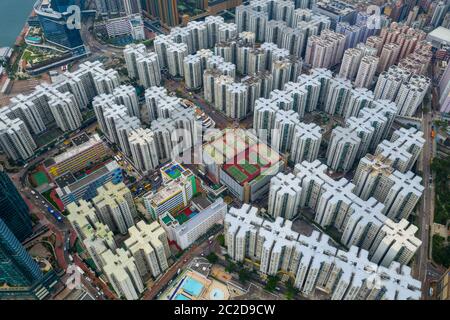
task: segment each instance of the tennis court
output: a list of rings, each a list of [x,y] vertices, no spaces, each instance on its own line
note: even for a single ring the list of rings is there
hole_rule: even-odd
[[[245,162],[241,164],[239,164],[245,171],[251,175],[255,174],[258,170],[259,169],[255,166],[251,164],[250,164],[246,159]]]
[[[173,217],[179,222],[180,225],[184,223],[189,220],[188,215],[187,217],[185,213],[181,213]]]
[[[235,165],[228,167],[226,170],[234,179],[240,183],[241,183],[248,179],[248,176],[237,168]]]
[[[178,165],[176,165],[169,168],[164,172],[172,179],[176,179],[181,176],[181,167],[180,169]]]

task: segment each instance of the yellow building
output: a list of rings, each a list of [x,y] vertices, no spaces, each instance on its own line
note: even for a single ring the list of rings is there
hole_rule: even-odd
[[[44,166],[47,173],[52,177],[57,177],[64,173],[69,172],[73,173],[82,170],[90,164],[99,162],[105,157],[107,156],[107,148],[101,138],[96,134],[89,138],[85,133],[72,139],[74,146],[62,154],[56,156],[45,161]]]

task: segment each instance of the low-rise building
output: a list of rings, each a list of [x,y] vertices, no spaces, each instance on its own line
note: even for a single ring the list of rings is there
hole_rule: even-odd
[[[72,173],[67,173],[62,175],[55,179],[57,186],[56,192],[63,203],[65,207],[71,202],[77,201],[81,199],[90,200],[97,195],[97,189],[101,186],[111,181],[114,185],[123,181],[122,170],[116,161],[112,161],[89,174],[77,179]]]
[[[103,141],[97,133],[90,137],[88,137],[85,133],[72,139],[73,146],[63,153],[59,155],[44,161],[44,169],[48,175],[55,178],[67,172],[71,172],[74,173],[100,161],[108,155],[108,150]]]
[[[186,222],[182,217],[180,220],[179,215],[171,214],[167,212],[163,214],[158,218],[163,228],[165,229],[170,240],[176,242],[179,247],[184,250],[193,244],[197,239],[203,235],[212,227],[216,224],[222,223],[223,220],[227,211],[227,206],[221,197],[217,199],[217,200],[205,209],[198,211],[194,211],[189,208],[188,219]],[[181,216],[186,217],[186,212],[181,212]]]

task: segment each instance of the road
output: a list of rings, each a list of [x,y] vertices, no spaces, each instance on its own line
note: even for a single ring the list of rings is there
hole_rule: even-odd
[[[182,270],[188,266],[192,258],[199,256],[203,253],[208,251],[210,245],[208,241],[205,241],[199,245],[194,245],[187,251],[165,272],[163,276],[156,280],[154,284],[144,295],[142,299],[145,300],[153,300],[161,291],[165,289],[170,280],[172,280],[177,274],[178,269]]]
[[[217,128],[221,130],[233,126],[233,120],[228,118],[220,112],[215,109],[206,102],[202,96],[201,92],[192,92],[192,95],[185,95],[185,98],[191,101],[199,107],[208,116],[215,122]],[[187,91],[184,86],[182,82],[176,81],[166,78],[164,85],[170,92],[175,92],[180,89],[182,93]]]
[[[421,202],[419,207],[418,224],[420,233],[419,237],[422,241],[422,243],[415,258],[413,267],[416,278],[422,282],[423,299],[428,296],[429,276],[427,272],[429,261],[431,258],[431,249],[430,232],[434,217],[434,187],[430,177],[432,180],[432,174],[430,166],[435,150],[435,145],[434,140],[431,136],[432,123],[433,117],[433,111],[424,114],[422,120],[423,131],[425,140],[426,140],[422,154],[422,173],[424,190]]]

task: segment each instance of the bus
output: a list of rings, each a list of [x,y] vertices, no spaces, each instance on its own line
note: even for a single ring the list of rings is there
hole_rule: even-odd
[[[62,220],[62,217],[60,213],[59,212],[54,210],[49,207],[50,208],[47,208],[49,213],[59,222],[63,221]]]

